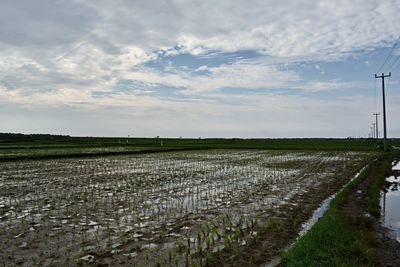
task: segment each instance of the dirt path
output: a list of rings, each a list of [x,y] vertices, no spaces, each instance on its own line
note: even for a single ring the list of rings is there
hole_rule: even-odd
[[[357,227],[362,222],[364,227],[370,227],[374,234],[375,232],[374,245],[377,249],[376,259],[377,258],[376,266],[400,266],[400,243],[389,237],[389,230],[381,225],[378,219],[371,217],[363,207],[362,202],[363,197],[365,196],[368,188],[376,172],[378,163],[375,161],[372,165],[368,177],[348,196],[347,200],[342,209],[344,220]]]

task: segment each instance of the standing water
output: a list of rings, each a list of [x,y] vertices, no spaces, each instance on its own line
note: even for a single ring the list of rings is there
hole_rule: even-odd
[[[382,224],[391,230],[390,234],[392,238],[400,242],[400,192],[399,188],[400,176],[400,162],[397,161],[392,168],[391,176],[386,178],[386,188],[382,191],[381,196],[382,218]]]

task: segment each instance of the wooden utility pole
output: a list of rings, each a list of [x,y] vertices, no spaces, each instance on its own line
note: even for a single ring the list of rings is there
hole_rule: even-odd
[[[375,117],[375,127],[376,133],[375,135],[376,139],[379,139],[379,135],[378,120],[378,115],[380,115],[380,113],[373,113],[373,114]]]
[[[371,126],[370,129],[370,138],[373,139],[374,139],[374,132],[375,130],[373,126]]]
[[[388,75],[384,75],[384,73],[381,74],[383,75],[377,76],[379,75],[375,74],[375,78],[381,78],[382,82],[382,88],[383,106],[383,117],[384,135],[384,151],[388,151],[387,137],[386,122],[386,114],[385,97],[385,87],[384,78],[389,77],[391,77],[391,73],[390,71]]]

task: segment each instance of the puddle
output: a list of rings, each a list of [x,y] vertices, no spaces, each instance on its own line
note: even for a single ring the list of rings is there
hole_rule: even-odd
[[[393,171],[400,171],[400,161],[398,163],[397,161],[397,165],[396,163],[392,168]]]
[[[399,188],[400,176],[400,162],[397,162],[392,168],[392,175],[386,178],[386,188],[381,193],[381,206],[382,208],[381,221],[384,226],[391,230],[390,236],[400,242],[400,192]]]

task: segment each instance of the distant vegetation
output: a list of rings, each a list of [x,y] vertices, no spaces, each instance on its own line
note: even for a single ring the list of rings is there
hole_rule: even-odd
[[[374,139],[349,139],[322,138],[268,139],[214,138],[163,138],[159,137],[149,138],[145,138],[137,137],[133,138],[123,137],[74,137],[66,135],[34,134],[29,135],[9,133],[0,133],[0,160],[9,160],[29,158],[76,157],[78,156],[83,157],[97,155],[115,155],[144,153],[162,151],[190,150],[207,149],[257,149],[280,150],[309,150],[352,151],[377,151],[383,148],[382,142]],[[389,144],[400,146],[400,139],[392,139]]]
[[[224,148],[248,148],[271,149],[301,149],[346,150],[375,150],[382,143],[373,139],[368,139],[362,138],[358,139],[320,138],[281,138],[277,139],[267,138],[248,139],[234,138],[162,138],[158,137],[152,138],[145,138],[137,137],[133,138],[121,137],[72,137],[68,135],[34,134],[6,133],[0,133],[0,148],[38,148],[83,147],[90,146],[95,147],[114,146],[163,147]],[[390,143],[400,144],[400,139],[392,139]]]
[[[68,135],[62,135],[42,134],[31,134],[13,133],[0,133],[0,139],[17,139],[21,140],[32,139],[61,139],[70,138],[70,136]]]

